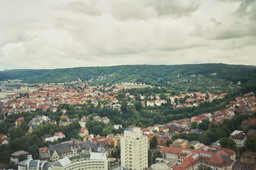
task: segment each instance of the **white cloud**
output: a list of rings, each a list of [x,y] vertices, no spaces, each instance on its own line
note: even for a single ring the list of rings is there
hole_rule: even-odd
[[[136,64],[170,64],[218,62],[237,64],[256,64],[255,58],[256,46],[255,38],[256,34],[255,10],[255,3],[249,0],[243,1],[188,0],[184,1],[172,0],[82,0],[41,0],[37,1],[29,0],[0,0],[0,69],[27,68],[52,68],[101,65]]]

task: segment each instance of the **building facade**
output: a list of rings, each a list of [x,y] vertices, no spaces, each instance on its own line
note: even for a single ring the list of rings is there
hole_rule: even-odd
[[[121,137],[121,166],[129,169],[136,170],[142,170],[146,168],[148,168],[148,138],[142,134],[142,133],[141,129],[137,127],[134,127],[124,131],[124,136]]]
[[[50,170],[108,170],[108,160],[105,153],[100,153],[92,152],[89,154],[85,154],[79,155],[72,157],[68,158],[66,157],[54,163],[49,169]]]
[[[245,144],[247,138],[246,134],[242,131],[238,130],[233,131],[230,135],[230,138],[234,140],[236,144],[236,147],[239,148],[243,147]]]

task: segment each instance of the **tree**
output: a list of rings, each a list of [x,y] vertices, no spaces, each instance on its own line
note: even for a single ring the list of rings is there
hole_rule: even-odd
[[[120,158],[120,147],[117,146],[115,149],[113,149],[111,153],[112,157],[117,158],[115,159]]]
[[[204,134],[200,135],[198,140],[202,143],[206,144],[204,145],[209,145],[211,142],[206,133],[202,133]]]
[[[159,96],[160,98],[166,100],[167,98],[165,94],[163,93],[162,92]]]
[[[246,145],[245,143],[246,149],[247,149],[253,152],[256,152],[256,147],[255,142],[256,144],[256,135],[251,135],[247,138]]]
[[[199,165],[197,170],[212,170],[212,168],[208,167],[205,165],[200,165],[200,167]]]
[[[191,128],[193,129],[197,129],[197,122],[193,122],[192,124],[191,122]]]
[[[151,149],[155,149],[156,148],[158,143],[157,140],[156,136],[153,136],[153,137],[150,142],[150,147]]]
[[[26,133],[24,130],[18,127],[18,128],[13,129],[10,131],[10,135],[11,139],[14,139],[19,138],[25,135]]]
[[[223,138],[222,138],[219,140],[221,147],[225,148],[229,148],[235,151],[237,150],[235,141],[234,140],[227,137]]]
[[[128,113],[127,102],[122,102],[121,107],[122,108],[120,108],[122,113],[127,114]]]
[[[171,143],[172,145],[172,140],[167,140],[166,144],[168,147]]]
[[[137,111],[141,111],[142,106],[141,105],[140,101],[136,101],[135,100],[134,105]]]
[[[202,130],[207,130],[209,126],[209,121],[207,120],[203,120],[201,124],[200,122],[198,125],[198,128]]]
[[[195,149],[195,147],[194,146],[190,146],[189,149]]]
[[[152,157],[154,164],[156,159],[157,158],[162,158],[163,157],[160,151],[158,150],[157,150],[153,151],[153,153]]]
[[[86,126],[91,134],[100,135],[104,132],[103,131],[104,124],[98,121],[88,121],[86,124]]]

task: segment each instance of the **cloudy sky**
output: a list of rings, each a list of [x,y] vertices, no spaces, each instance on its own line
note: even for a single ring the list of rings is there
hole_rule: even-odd
[[[0,70],[6,69],[29,68],[60,68],[67,67],[136,64],[183,64],[206,63],[220,63],[256,65],[256,0],[0,0]]]

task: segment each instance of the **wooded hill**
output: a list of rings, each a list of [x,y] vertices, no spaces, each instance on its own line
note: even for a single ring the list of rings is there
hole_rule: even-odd
[[[80,80],[87,81],[91,80],[91,84],[104,84],[110,85],[123,82],[132,82],[143,83],[155,86],[166,87],[174,90],[191,91],[207,91],[220,92],[233,90],[239,88],[236,83],[241,82],[242,89],[245,91],[254,90],[256,89],[256,66],[235,65],[219,64],[193,64],[189,65],[128,65],[104,67],[81,67],[75,68],[53,69],[22,69],[2,71],[0,73],[0,81],[11,79],[20,79],[28,83],[54,83]]]

